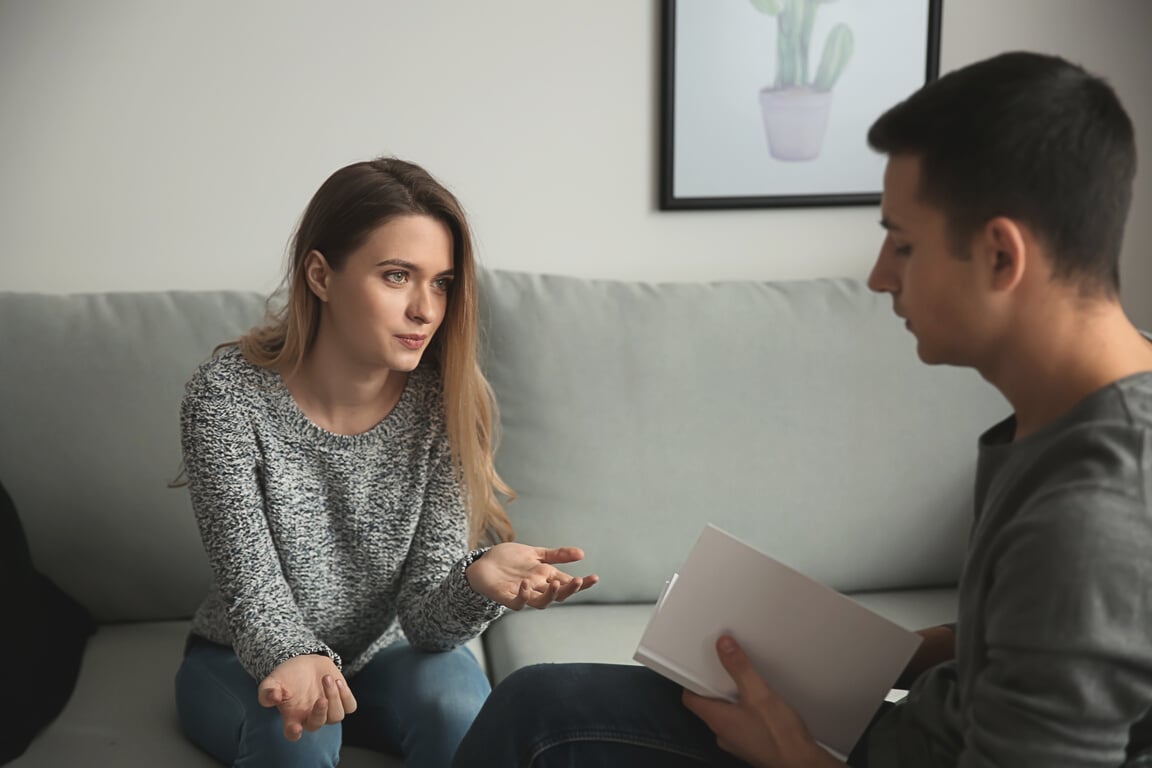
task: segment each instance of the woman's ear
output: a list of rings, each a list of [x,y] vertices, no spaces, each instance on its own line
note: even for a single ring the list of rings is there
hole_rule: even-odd
[[[995,217],[986,223],[981,234],[977,257],[984,260],[989,278],[988,286],[995,291],[1011,291],[1019,284],[1029,266],[1029,254],[1026,237],[1019,223],[1007,217]]]
[[[328,299],[328,282],[331,274],[331,270],[324,257],[318,250],[312,250],[306,256],[304,266],[304,274],[308,287],[317,297],[321,301],[325,303]]]

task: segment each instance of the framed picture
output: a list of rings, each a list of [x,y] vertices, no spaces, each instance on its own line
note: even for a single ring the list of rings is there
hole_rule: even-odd
[[[874,204],[879,202],[885,158],[867,147],[867,129],[883,112],[938,75],[942,0],[663,0],[660,209],[682,209]]]

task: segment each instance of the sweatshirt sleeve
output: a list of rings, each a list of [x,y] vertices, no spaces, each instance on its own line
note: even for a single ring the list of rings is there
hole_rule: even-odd
[[[181,439],[192,504],[216,586],[224,602],[233,646],[244,668],[259,681],[281,663],[300,654],[323,653],[340,666],[340,657],[307,627],[281,569],[279,558],[268,527],[260,483],[260,456],[255,431],[242,406],[225,381],[215,379],[208,368],[201,368],[188,384],[181,407]]]
[[[989,661],[971,687],[970,712],[958,765],[964,768],[1007,766],[1030,768],[1073,765],[1083,768],[1114,766],[1123,763],[1132,725],[1143,717],[1152,698],[1152,583],[1148,563],[1152,534],[1144,501],[1119,491],[1084,486],[1060,489],[1032,500],[1005,532],[989,594],[985,633]]]
[[[434,651],[450,650],[480,634],[490,622],[502,615],[506,608],[473,590],[464,576],[468,539],[468,520],[460,488],[456,478],[446,437],[441,437],[434,446],[428,483],[415,536],[404,567],[397,614],[410,644],[420,649]]]

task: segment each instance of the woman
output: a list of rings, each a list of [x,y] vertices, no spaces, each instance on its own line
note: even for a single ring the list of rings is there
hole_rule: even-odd
[[[238,341],[225,345],[190,378],[181,408],[182,444],[193,505],[214,575],[214,587],[197,612],[176,687],[179,715],[188,738],[224,763],[251,766],[334,766],[342,741],[403,754],[409,766],[446,766],[490,688],[473,655],[463,646],[507,608],[542,607],[594,585],[596,577],[575,578],[553,567],[583,557],[575,547],[547,550],[510,542],[513,530],[498,497],[512,495],[493,468],[494,402],[477,364],[477,285],[469,226],[455,197],[417,165],[394,159],[379,159],[343,167],[324,182],[307,207],[294,238],[283,309]],[[474,548],[482,541],[503,541],[488,549]]]

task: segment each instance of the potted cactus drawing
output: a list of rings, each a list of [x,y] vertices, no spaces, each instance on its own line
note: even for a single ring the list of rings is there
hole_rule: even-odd
[[[831,107],[833,87],[842,74],[852,55],[854,42],[851,29],[844,23],[837,23],[827,35],[818,65],[813,73],[810,67],[810,48],[815,18],[820,5],[833,0],[749,0],[757,10],[777,20],[775,83],[760,90],[759,95],[763,122],[771,156],[783,161],[803,161],[815,159],[820,153]]]

